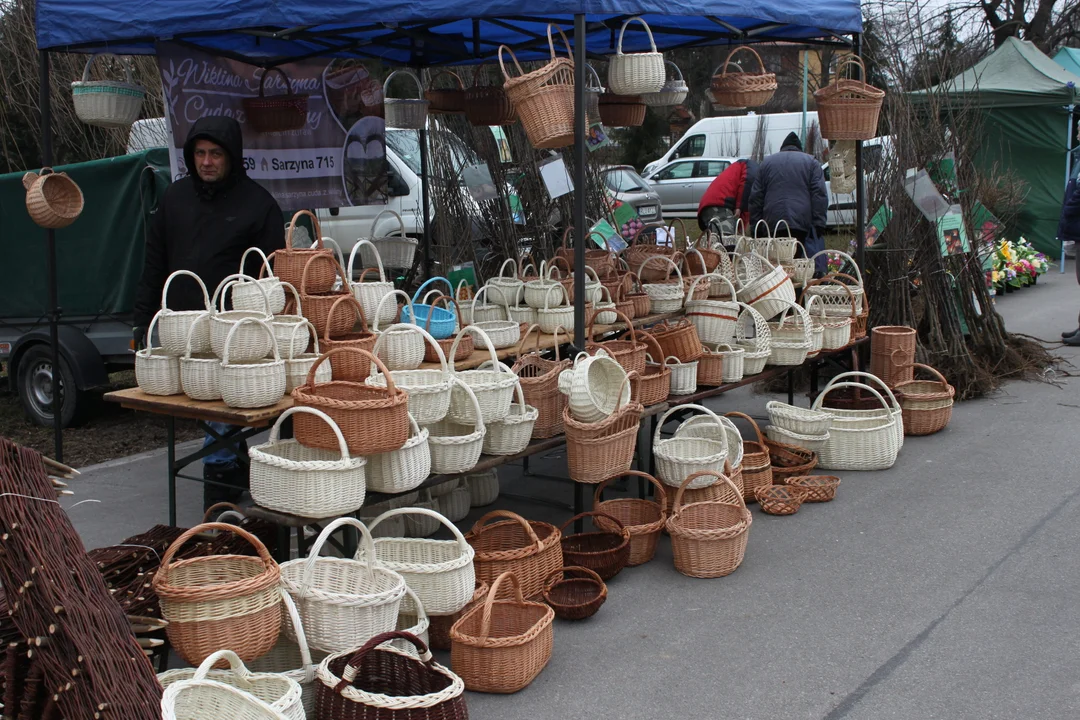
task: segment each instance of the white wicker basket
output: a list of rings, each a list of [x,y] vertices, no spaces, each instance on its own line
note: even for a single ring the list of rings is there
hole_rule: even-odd
[[[344,517],[334,520],[325,527],[311,547],[308,557],[288,561],[281,565],[282,585],[297,604],[309,645],[330,652],[339,652],[359,647],[374,635],[395,629],[401,599],[405,593],[405,582],[402,576],[376,562],[332,557],[320,557],[319,553],[329,537],[342,525],[351,525],[358,530],[364,557],[375,558],[373,539],[366,526],[354,518]]]
[[[791,277],[794,284],[798,286],[804,286],[812,279],[815,271],[815,264],[813,260],[808,257],[804,245],[796,239],[795,246],[803,248],[803,257],[798,257],[779,263],[783,268]]]
[[[725,344],[730,343],[734,335],[739,313],[738,304],[733,300],[736,296],[735,288],[727,278],[716,272],[696,277],[689,287],[684,305],[686,317],[696,326],[699,336],[703,343],[716,344]],[[692,300],[697,283],[704,279],[709,283],[717,282],[725,285],[729,288],[731,300],[706,299],[702,300]]]
[[[429,632],[430,621],[427,613],[414,591],[406,584],[406,594],[400,606],[396,629],[402,632],[406,632],[416,637],[427,647],[430,642]],[[410,642],[399,638],[382,643],[379,647],[384,648],[392,648],[409,654],[415,657],[419,657],[417,648]]]
[[[655,93],[646,93],[641,97],[647,106],[656,107],[668,107],[682,104],[686,99],[689,89],[679,68],[674,62],[665,61],[665,67],[669,66],[674,69],[674,76],[670,79],[666,79],[661,89]]]
[[[547,288],[542,308],[537,311],[537,323],[543,333],[552,334],[560,327],[569,333],[573,333],[575,318],[575,308],[569,301],[569,296],[565,288],[557,283]],[[551,292],[557,289],[561,296],[559,305],[550,306]]]
[[[424,361],[426,342],[421,327],[412,323],[396,323],[380,331],[377,323],[371,330],[378,335],[373,352],[376,356],[380,358],[391,372],[417,369]],[[400,295],[404,298],[412,316],[412,302],[407,294],[399,290],[395,290],[383,297],[380,305]]]
[[[697,389],[697,377],[698,361],[682,362],[676,356],[667,356],[666,361],[667,367],[671,369],[670,395],[682,395],[693,394]]]
[[[428,488],[428,491],[433,498],[438,498],[448,494],[451,492],[461,484],[461,478],[453,478],[442,482],[441,482]]]
[[[423,87],[418,77],[411,70],[396,70],[387,76],[383,85],[383,98],[386,127],[417,130],[425,128],[427,119],[429,103],[424,97]],[[395,98],[389,97],[388,87],[391,80],[399,74],[409,77],[416,83],[419,98]]]
[[[516,346],[520,341],[521,326],[518,322],[510,320],[492,320],[472,324],[474,327],[485,332],[497,350]]]
[[[502,420],[509,413],[515,387],[518,383],[518,376],[508,367],[499,361],[496,351],[488,335],[481,329],[474,325],[464,327],[455,339],[450,352],[450,373],[461,383],[451,391],[451,400],[447,417],[454,422],[472,424],[472,400],[459,388],[463,385],[469,387],[481,407],[483,424]],[[461,338],[466,333],[474,335],[474,345],[484,344],[490,354],[490,367],[481,366],[475,369],[455,371],[454,357]]]
[[[651,263],[666,262],[674,268],[678,278],[677,282],[649,283],[642,284],[643,291],[650,297],[650,311],[654,314],[670,313],[679,310],[683,305],[685,296],[683,278],[677,264],[669,256],[655,255],[644,261],[640,267],[637,274],[640,276],[645,266]]]
[[[221,399],[220,379],[221,361],[211,353],[201,353],[195,354],[191,352],[191,337],[201,330],[201,326],[209,327],[209,313],[206,313],[192,325],[192,332],[189,338],[189,344],[184,356],[180,358],[180,373],[183,392],[189,397],[195,400],[208,401]]]
[[[372,241],[361,237],[352,248],[348,261],[346,276],[351,292],[360,304],[365,318],[374,327],[385,324],[393,323],[397,315],[397,306],[380,304],[383,298],[394,291],[394,283],[387,281],[380,253]],[[359,279],[354,279],[354,263],[357,253],[362,247],[361,258],[363,263],[369,256],[374,262],[374,267],[366,264]],[[365,282],[364,278],[371,269],[378,269],[378,281]]]
[[[261,320],[244,319],[233,325],[226,340],[222,357],[221,378],[221,388],[222,400],[227,406],[237,408],[257,408],[273,405],[281,400],[284,395],[286,383],[284,361],[280,359],[275,338],[269,326]],[[269,338],[272,350],[272,359],[262,359],[243,361],[233,361],[231,353],[233,342],[250,324]]]
[[[178,270],[169,275],[163,286],[158,330],[161,347],[166,354],[178,356],[185,354],[195,322],[201,317],[212,312],[211,302],[204,284],[196,274],[186,270]],[[203,295],[205,310],[185,311],[170,310],[167,306],[167,294],[172,281],[179,276],[191,277],[197,282]],[[207,322],[196,329],[191,344],[193,353],[211,352],[210,326]]]
[[[490,455],[514,455],[521,452],[528,446],[534,427],[539,415],[538,409],[526,404],[520,382],[514,385],[518,403],[511,405],[510,411],[503,419],[489,423],[483,446],[483,453]]]
[[[820,435],[828,432],[834,416],[827,410],[820,411],[807,408],[803,408],[778,401],[771,401],[766,404],[766,408],[771,424],[791,432],[806,435]]]
[[[561,287],[561,282],[551,277],[552,273],[558,273],[558,269],[553,265],[548,266],[543,260],[540,267],[538,279],[526,281],[524,286],[523,297],[525,304],[537,310],[544,308],[547,303],[547,294],[551,287],[557,286]]]
[[[313,343],[313,353],[302,353],[290,359],[285,359],[286,387],[286,394],[291,394],[294,389],[306,383],[308,374],[313,364],[317,361],[321,354],[316,330],[310,322],[305,321],[303,326],[294,327],[293,334],[300,327],[305,327],[305,335],[310,335]],[[332,378],[332,369],[330,363],[322,363],[316,368],[315,379],[316,383],[330,382]],[[289,342],[295,342],[295,337],[291,337]]]
[[[829,431],[822,434],[804,434],[793,432],[782,427],[771,425],[766,427],[766,434],[769,439],[784,444],[800,447],[815,452],[820,452],[829,439]]]
[[[470,501],[471,507],[479,507],[492,504],[498,499],[500,491],[500,485],[497,471],[494,469],[479,473],[471,474],[466,478],[466,484],[470,493]]]
[[[459,321],[465,325],[491,321],[501,321],[508,320],[509,316],[504,303],[495,303],[487,284],[478,290],[470,302],[458,302],[463,314]],[[488,302],[479,302],[482,295]]]
[[[595,423],[604,420],[630,401],[630,389],[625,369],[603,349],[599,348],[593,354],[579,353],[571,368],[560,373],[558,383],[559,391],[568,396],[568,406],[574,419],[584,423]]]
[[[706,407],[695,404],[686,404],[673,407],[662,415],[656,427],[653,440],[653,451],[656,464],[657,478],[667,485],[677,487],[691,474],[704,470],[723,472],[729,453],[725,432],[718,416]],[[666,439],[661,437],[661,429],[671,414],[691,410],[707,414],[720,429],[714,437],[703,437],[691,435],[675,436]],[[699,489],[716,483],[716,477],[702,476],[690,482],[688,489]]]
[[[105,128],[128,128],[138,119],[146,93],[145,88],[134,81],[129,63],[110,53],[104,52],[92,55],[85,65],[81,81],[72,82],[73,105],[79,120],[85,124]],[[90,81],[90,69],[94,61],[100,57],[111,57],[121,64],[125,73],[125,80],[121,82],[112,80]]]
[[[269,301],[261,287],[256,285],[264,302],[264,311],[224,311],[226,290],[233,285],[235,280],[246,277],[239,274],[235,274],[226,277],[217,288],[211,300],[212,309],[210,335],[211,348],[215,355],[223,358],[225,341],[232,329],[245,319],[259,320],[267,324],[273,322],[273,316],[269,311]],[[234,362],[256,360],[266,357],[270,352],[274,332],[264,333],[258,325],[245,324],[244,328],[235,339],[232,350]]]
[[[287,289],[294,295],[296,314],[274,314],[270,324],[278,344],[279,352],[286,361],[306,352],[309,342],[306,329],[308,321],[303,313],[299,294],[291,283],[281,282],[282,289]],[[304,328],[304,333],[297,335],[296,330]]]
[[[420,425],[429,425],[440,421],[446,416],[450,406],[453,373],[448,368],[444,354],[439,345],[427,331],[417,326],[424,339],[433,345],[439,358],[440,369],[401,370],[391,373],[396,386],[406,391],[408,395],[408,412]],[[386,379],[373,365],[372,374],[365,382],[369,385],[377,387],[386,387]]]
[[[277,643],[269,653],[249,663],[249,669],[255,672],[274,673],[297,682],[301,689],[302,704],[306,718],[315,718],[315,673],[318,663],[326,654],[320,651],[312,652],[309,647],[303,629],[301,620],[292,598],[282,588],[281,592],[287,618],[286,624],[290,625],[297,640],[290,640],[286,633],[281,634]]]
[[[896,421],[896,425],[894,429],[894,439],[898,449],[903,447],[905,439],[902,407],[893,392],[883,380],[877,376],[867,372],[857,371],[848,371],[840,374],[832,378],[826,386],[826,390],[832,385],[841,381],[856,382],[862,382],[876,389],[889,399],[889,406],[891,414]],[[879,413],[877,410],[839,409],[829,407],[825,410],[834,415],[834,423],[856,427],[868,420],[874,424]]]
[[[456,487],[448,494],[436,499],[437,510],[444,515],[452,522],[460,522],[466,518],[471,507],[469,490],[464,487]]]
[[[896,437],[896,428],[899,421],[894,417],[887,402],[878,391],[866,384],[853,382],[837,382],[829,385],[814,402],[813,409],[820,409],[826,396],[835,389],[850,387],[871,393],[881,404],[881,410],[865,411],[857,422],[845,422],[839,416],[830,429],[829,437],[819,451],[819,467],[829,470],[849,470],[864,471],[888,469],[895,463],[899,447]]]
[[[193,680],[209,680],[229,685],[252,695],[292,720],[305,720],[301,686],[296,680],[277,673],[250,671],[232,650],[218,650],[206,658],[197,669],[187,668],[166,671],[158,675],[158,680],[164,689],[178,682]],[[210,670],[219,661],[226,661],[229,667],[225,670]]]
[[[640,95],[660,92],[664,87],[666,76],[663,53],[658,52],[651,30],[646,22],[640,17],[631,17],[624,21],[619,34],[616,54],[609,59],[607,83],[610,91],[617,95]],[[622,50],[623,39],[628,23],[637,21],[643,25],[648,35],[651,48],[650,52],[624,54]]]
[[[744,377],[762,372],[770,357],[771,335],[770,329],[763,316],[752,307],[740,302],[740,318],[736,328],[735,346],[744,349],[743,364]]]
[[[755,252],[748,256],[743,255],[738,257],[735,264],[738,278],[740,282],[737,294],[738,301],[751,305],[766,319],[776,316],[797,299],[791,279],[781,267],[771,265],[766,258]],[[748,268],[744,274],[739,274],[740,265],[749,265],[761,264],[760,272],[755,268]]]
[[[351,456],[338,426],[329,416],[315,408],[295,406],[281,414],[271,429],[268,442],[250,447],[250,489],[253,500],[263,508],[308,518],[327,518],[355,512],[363,505],[366,487],[365,474],[366,458]],[[295,439],[280,440],[280,426],[285,419],[298,412],[313,414],[328,424],[339,444],[339,451],[304,447]]]
[[[136,353],[135,364],[136,381],[142,391],[150,395],[168,396],[182,393],[180,362],[179,357],[166,353],[162,347],[155,348],[152,345],[153,331],[163,311],[159,311],[152,319],[147,331],[146,347]]]
[[[792,236],[790,226],[787,221],[781,218],[776,223],[771,234],[771,241],[768,252],[768,258],[771,262],[779,264],[795,260],[796,247],[798,240]],[[786,227],[787,234],[783,236],[779,236],[779,228],[782,223]]]
[[[262,261],[259,278],[254,279],[247,276],[238,283],[232,287],[232,302],[234,310],[260,311],[264,309],[264,303],[263,294],[258,291],[257,287],[261,287],[269,303],[271,314],[278,314],[283,312],[286,302],[285,292],[280,279],[274,275],[267,256],[260,248],[254,246],[247,249],[242,256],[238,272],[243,274],[247,257],[252,252],[257,253]],[[264,271],[269,274],[265,277],[261,276]]]
[[[367,477],[367,487],[373,491],[392,494],[410,491],[420,486],[431,473],[431,460],[428,442],[428,431],[419,427],[415,419],[410,414],[411,433],[405,444],[400,449],[368,456]]]
[[[851,315],[846,317],[826,314],[823,296],[810,294],[804,297],[805,307],[810,315],[815,327],[820,327],[822,331],[822,350],[836,350],[848,346],[851,341],[851,330],[856,317],[856,310],[854,301],[851,302]],[[819,311],[816,315],[813,310],[814,306]]]
[[[488,299],[498,305],[517,305],[523,300],[524,288],[524,283],[517,275],[517,263],[513,258],[509,258],[504,261],[497,276],[489,280],[486,286],[491,288],[488,294]],[[512,273],[509,277],[503,274],[507,266],[511,267]]]
[[[161,701],[161,720],[216,720],[223,717],[232,720],[294,720],[253,695],[230,685],[212,680],[187,680],[173,683],[164,691]]]
[[[740,468],[744,452],[742,435],[730,417],[719,416],[720,427],[712,419],[705,415],[695,415],[681,422],[673,435],[684,437],[701,437],[715,440],[726,439],[729,455],[727,462],[733,472]]]
[[[454,390],[465,394],[472,406],[471,417],[476,419],[471,427],[455,423],[449,418],[428,427],[432,462],[432,472],[439,474],[459,474],[471,470],[479,460],[482,450],[486,429],[481,408],[476,396],[471,387],[455,376],[453,380]]]
[[[612,299],[611,294],[606,286],[601,285],[600,292],[601,300],[593,304],[594,322],[600,325],[611,325],[618,322],[617,309],[616,303]],[[602,300],[605,295],[607,300]]]
[[[813,343],[812,324],[809,316],[802,307],[794,303],[789,303],[781,313],[778,321],[769,324],[770,334],[770,355],[768,364],[782,366],[797,366],[803,363],[811,351]]]
[[[823,301],[825,314],[834,317],[850,317],[852,306],[856,307],[857,315],[863,313],[866,308],[865,284],[856,261],[848,254],[838,250],[825,249],[811,257],[811,261],[816,262],[817,256],[837,256],[843,259],[842,270],[847,274],[854,275],[857,285],[847,285],[840,283],[815,285],[804,290],[806,295],[820,295]]]
[[[723,354],[722,375],[722,379],[728,383],[734,383],[742,380],[744,372],[744,362],[745,350],[741,347],[733,346],[729,344],[720,344],[708,348],[711,352]]]

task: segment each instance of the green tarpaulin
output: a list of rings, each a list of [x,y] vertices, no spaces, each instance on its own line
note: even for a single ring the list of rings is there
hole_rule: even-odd
[[[142,270],[145,221],[169,182],[168,154],[163,148],[141,153],[55,168],[69,174],[82,189],[86,209],[71,226],[56,231],[57,270],[59,301],[64,317],[122,315],[132,311],[135,288]],[[0,285],[0,318],[40,318],[48,312],[48,288],[46,231],[33,223],[27,214],[22,173],[0,174],[0,249],[5,260],[4,280]]]
[[[931,92],[946,91],[955,102],[983,110],[982,149],[976,160],[984,172],[1008,170],[1027,184],[1026,200],[1014,227],[1006,228],[1009,236],[1023,236],[1042,252],[1056,256],[1059,250],[1056,233],[1064,190],[1066,153],[1068,146],[1068,107],[1080,99],[1080,77],[1071,73],[1028,42],[1010,38],[999,49],[964,73],[930,90],[910,93],[911,100],[917,103]]]
[[[1076,75],[1080,76],[1080,48],[1063,48],[1054,56],[1053,60],[1068,71]]]

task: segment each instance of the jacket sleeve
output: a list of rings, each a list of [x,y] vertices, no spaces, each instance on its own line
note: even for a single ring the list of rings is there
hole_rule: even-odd
[[[267,255],[284,247],[284,227],[285,223],[282,212],[277,202],[270,198],[269,207],[265,215],[265,219],[255,239],[255,244]]]
[[[165,199],[163,197],[157,208],[152,214],[147,225],[143,271],[137,288],[134,306],[134,323],[136,327],[147,327],[160,304],[160,296],[166,279],[168,267],[167,262],[166,231],[167,224]]]
[[[1073,178],[1068,184],[1062,208],[1057,234],[1059,240],[1080,240],[1080,182]]]
[[[756,226],[757,222],[763,217],[763,207],[766,169],[760,166],[758,172],[753,184],[750,194],[749,207],[749,211],[751,226]]]
[[[809,189],[810,195],[812,228],[825,228],[827,224],[828,193],[823,171],[815,160],[810,172],[810,182]]]

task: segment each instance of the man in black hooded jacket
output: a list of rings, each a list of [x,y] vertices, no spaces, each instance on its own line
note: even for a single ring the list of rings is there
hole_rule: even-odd
[[[182,268],[198,275],[211,293],[225,277],[238,271],[243,252],[254,245],[268,254],[284,246],[284,218],[272,195],[245,174],[240,126],[233,118],[203,117],[191,129],[184,145],[184,158],[189,174],[169,186],[148,227],[143,273],[136,293],[133,336],[137,346],[145,342],[146,329],[160,305],[163,286],[169,274]],[[236,501],[247,483],[247,472],[231,451],[221,450],[204,459],[204,479],[237,487],[237,491],[212,485],[204,485],[204,502],[207,507],[219,501]],[[203,310],[202,293],[192,280],[179,278],[169,286],[168,307],[174,310]],[[261,260],[250,255],[244,272],[257,277]],[[220,424],[213,429],[221,433],[229,428]]]

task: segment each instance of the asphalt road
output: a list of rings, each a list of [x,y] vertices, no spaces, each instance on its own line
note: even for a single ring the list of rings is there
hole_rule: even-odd
[[[1075,445],[1080,419],[1078,381],[1059,376],[1060,386],[1034,382],[1013,382],[992,397],[957,405],[950,428],[934,437],[908,439],[894,468],[877,473],[846,473],[834,503],[806,506],[792,518],[755,513],[744,565],[729,578],[693,580],[674,571],[666,539],[651,564],[626,570],[610,583],[610,598],[596,617],[577,624],[556,621],[554,653],[549,666],[529,688],[513,696],[469,695],[471,716],[482,720],[714,718],[795,719],[1019,719],[1076,717],[1080,707],[1080,603],[1080,500]],[[71,514],[88,547],[111,543],[165,520],[164,454],[93,468],[75,483],[69,505],[90,498],[102,500],[72,508]],[[1070,266],[1065,275],[1046,275],[1038,286],[1002,298],[998,305],[1011,330],[1050,339],[1074,324],[1080,297]],[[570,487],[507,469],[503,490],[567,502]],[[746,391],[712,404],[717,408],[746,410],[763,417],[766,397]],[[565,510],[504,499],[499,503],[535,518],[561,522],[570,516]],[[196,523],[201,492],[193,483],[180,484],[180,522]],[[557,468],[563,459],[553,455],[532,469]],[[1080,353],[1068,348],[1062,354],[1075,360]]]

